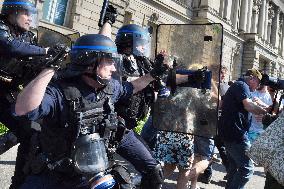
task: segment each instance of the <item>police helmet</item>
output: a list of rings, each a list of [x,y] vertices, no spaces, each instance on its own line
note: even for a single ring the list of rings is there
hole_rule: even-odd
[[[119,29],[116,38],[115,42],[117,46],[119,54],[132,54],[136,56],[142,56],[149,57],[150,55],[150,34],[147,29],[142,28],[142,27],[135,24],[131,24],[123,26]]]
[[[116,67],[117,73],[115,74],[119,75],[120,69],[121,56],[117,53],[117,48],[114,42],[109,38],[103,35],[97,34],[86,34],[77,39],[75,43],[72,47],[70,54],[71,61],[70,68],[73,71],[80,74],[84,73],[88,67],[93,66],[95,71],[103,58],[112,59],[115,67]],[[101,83],[105,84],[109,82],[101,79],[94,72],[94,76],[93,78]]]
[[[37,13],[37,10],[34,3],[30,0],[4,0],[4,2],[2,4],[1,14],[4,15],[9,15],[9,14],[17,12],[19,10],[26,10],[30,13],[28,14],[33,14]]]
[[[81,66],[87,67],[95,63],[99,63],[96,60],[100,58],[117,58],[118,54],[117,52],[117,48],[113,41],[109,38],[103,35],[97,34],[86,34],[88,35],[84,35],[77,39],[75,43],[72,47],[71,54],[70,52],[71,59],[71,63],[76,65]]]

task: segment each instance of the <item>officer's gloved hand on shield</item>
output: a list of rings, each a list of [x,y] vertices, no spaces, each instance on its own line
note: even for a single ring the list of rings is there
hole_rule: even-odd
[[[161,53],[156,56],[155,63],[153,67],[155,67],[150,71],[150,75],[154,78],[158,80],[160,80],[168,76],[168,73],[170,69],[169,63],[168,65],[167,61],[167,57],[165,53],[166,52],[163,52]]]
[[[58,43],[52,47],[48,48],[47,54],[49,61],[46,62],[45,67],[51,67],[57,69],[59,69],[62,62],[65,57],[66,59],[67,54],[69,53],[70,49],[67,45],[60,43]]]

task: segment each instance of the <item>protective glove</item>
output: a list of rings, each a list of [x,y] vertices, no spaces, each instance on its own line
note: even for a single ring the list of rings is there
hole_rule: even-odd
[[[117,15],[117,10],[114,6],[110,5],[109,4],[106,10],[106,13],[104,19],[104,23],[110,23],[108,24],[113,25],[115,23]]]
[[[265,130],[272,122],[274,122],[278,117],[278,115],[273,115],[268,113],[264,115],[262,119],[262,123]]]
[[[70,50],[70,49],[67,45],[59,43],[58,43],[52,47],[48,49],[47,55],[49,60],[45,63],[45,67],[51,67],[57,69],[59,69],[63,61],[66,57],[66,56]]]
[[[187,76],[189,77],[188,80],[191,80],[197,83],[203,83],[205,80],[206,75],[205,74],[206,69],[200,69],[198,70],[192,75]]]
[[[169,66],[168,65],[164,63],[165,57],[163,54],[158,54],[156,57],[154,67],[150,72],[150,75],[154,78],[158,80],[162,80],[160,79],[164,78],[168,76],[169,69]]]
[[[60,53],[60,52],[65,51],[69,52],[70,49],[69,48],[67,45],[61,43],[57,43],[57,44],[53,46],[48,49],[47,54],[49,56],[54,57]]]

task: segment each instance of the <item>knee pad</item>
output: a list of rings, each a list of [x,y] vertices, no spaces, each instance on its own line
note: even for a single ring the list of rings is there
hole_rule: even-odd
[[[148,188],[154,189],[158,189],[160,188],[162,183],[163,183],[164,177],[163,171],[161,166],[162,165],[158,164],[156,166],[148,170],[143,176],[141,182],[141,189],[150,189]]]

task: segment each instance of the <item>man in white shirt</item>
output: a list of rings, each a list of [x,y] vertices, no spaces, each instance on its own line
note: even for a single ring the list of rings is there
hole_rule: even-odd
[[[257,103],[265,108],[271,106],[273,102],[272,101],[271,95],[269,93],[267,89],[267,86],[261,85],[260,86],[256,91],[252,92],[253,101],[257,102]],[[263,115],[256,115],[254,114],[253,113],[251,126],[249,130],[249,139],[252,143],[264,130],[262,120]]]

